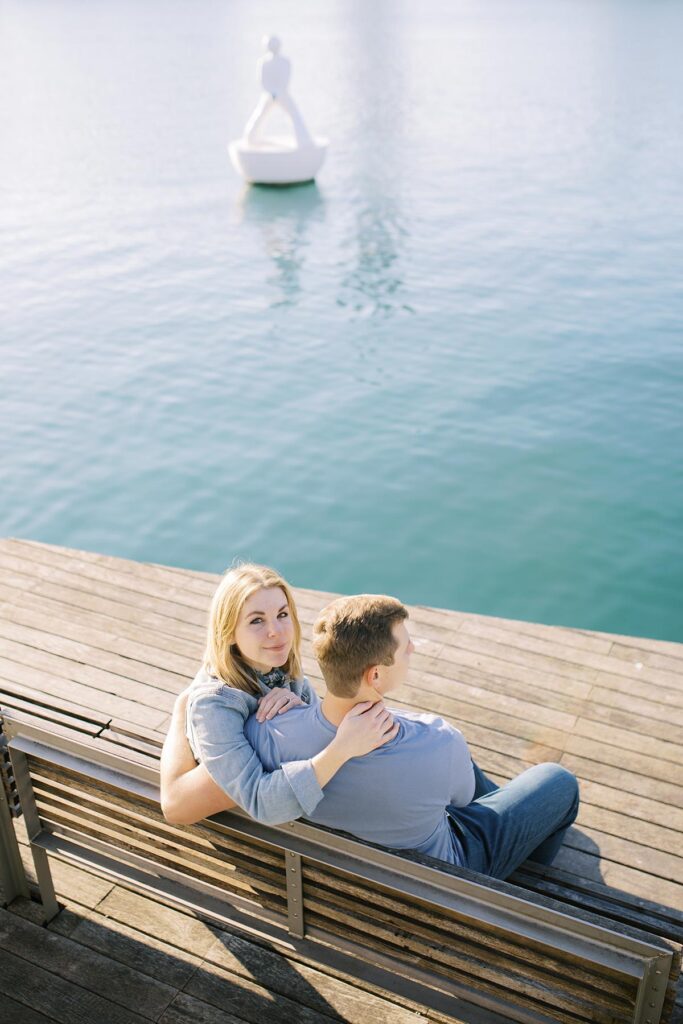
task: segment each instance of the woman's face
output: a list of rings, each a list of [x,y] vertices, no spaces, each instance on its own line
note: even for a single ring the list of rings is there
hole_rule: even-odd
[[[242,608],[235,631],[233,642],[237,645],[242,656],[253,668],[260,672],[265,672],[285,664],[291,651],[294,630],[286,597],[282,589],[278,587],[259,589],[246,600]]]

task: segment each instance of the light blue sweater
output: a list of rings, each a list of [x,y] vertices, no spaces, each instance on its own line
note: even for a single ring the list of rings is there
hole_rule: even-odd
[[[193,681],[187,705],[186,732],[194,757],[205,766],[213,780],[241,807],[253,817],[267,824],[280,824],[312,813],[323,795],[310,759],[287,761],[278,770],[266,771],[244,734],[244,726],[247,719],[259,707],[257,697],[230,686],[211,676],[202,667]],[[290,683],[288,687],[308,705],[318,704],[318,697],[305,677]],[[259,681],[264,696],[270,691]]]
[[[312,822],[349,832],[362,839],[391,848],[416,850],[457,865],[464,862],[462,847],[451,825],[447,807],[464,807],[473,799],[475,788],[474,768],[467,744],[461,733],[436,715],[391,709],[400,731],[394,739],[364,756],[349,759],[326,785],[324,796],[313,812],[306,815]],[[329,744],[338,730],[323,715],[321,702],[311,706],[294,708],[261,724],[252,715],[245,725],[245,733],[266,768],[273,770],[293,756],[313,756]]]

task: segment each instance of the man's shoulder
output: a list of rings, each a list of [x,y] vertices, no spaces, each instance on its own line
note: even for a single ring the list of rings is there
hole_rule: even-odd
[[[263,722],[257,722],[255,711],[250,714],[245,723],[245,733],[251,741],[251,737],[257,735],[261,738],[269,737],[288,736],[296,734],[303,729],[309,730],[317,719],[316,705],[301,704],[289,709],[285,712]]]
[[[440,716],[425,712],[414,712],[389,708],[400,725],[399,733],[392,744],[402,748],[427,745],[433,750],[443,744],[451,744],[454,737],[458,737],[458,731]]]
[[[416,732],[428,730],[441,731],[454,731],[452,726],[441,717],[432,713],[424,712],[415,712],[402,709],[397,709],[389,708],[394,717],[404,724],[411,730]]]

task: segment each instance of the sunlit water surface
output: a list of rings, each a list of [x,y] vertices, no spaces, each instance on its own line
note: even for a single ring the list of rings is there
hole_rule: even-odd
[[[683,4],[661,0],[475,0],[471,2],[175,0],[0,0],[1,263],[0,532],[135,558],[219,571],[237,555],[275,563],[298,585],[337,591],[389,591],[406,600],[518,618],[681,640],[681,443],[683,211]],[[294,65],[292,90],[311,128],[333,141],[317,184],[288,190],[246,189],[229,166],[225,144],[239,133],[258,96],[255,66],[263,31],[279,31]]]

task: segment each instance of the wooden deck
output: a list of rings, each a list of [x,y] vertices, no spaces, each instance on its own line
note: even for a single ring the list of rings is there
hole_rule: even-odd
[[[539,760],[557,760],[578,774],[583,808],[556,863],[567,871],[683,912],[683,645],[416,607],[411,608],[411,631],[418,645],[410,682],[390,703],[441,714],[462,729],[479,764],[501,782]],[[269,949],[266,940],[249,941],[73,868],[55,864],[58,893],[67,907],[46,930],[36,924],[37,905],[19,902],[0,914],[0,1006],[9,996],[11,1024],[88,1022],[197,1021],[224,1024],[239,1021],[321,1022],[330,1020],[411,1022],[443,1019]],[[92,711],[92,735],[120,740],[129,725],[145,733],[152,751],[163,741],[175,695],[194,675],[201,655],[207,607],[218,577],[23,541],[0,540],[0,704],[19,705],[24,697]],[[333,595],[298,589],[296,595],[304,632],[304,668],[318,689],[323,685],[307,639],[317,612]],[[683,992],[673,1020],[683,1021]]]

